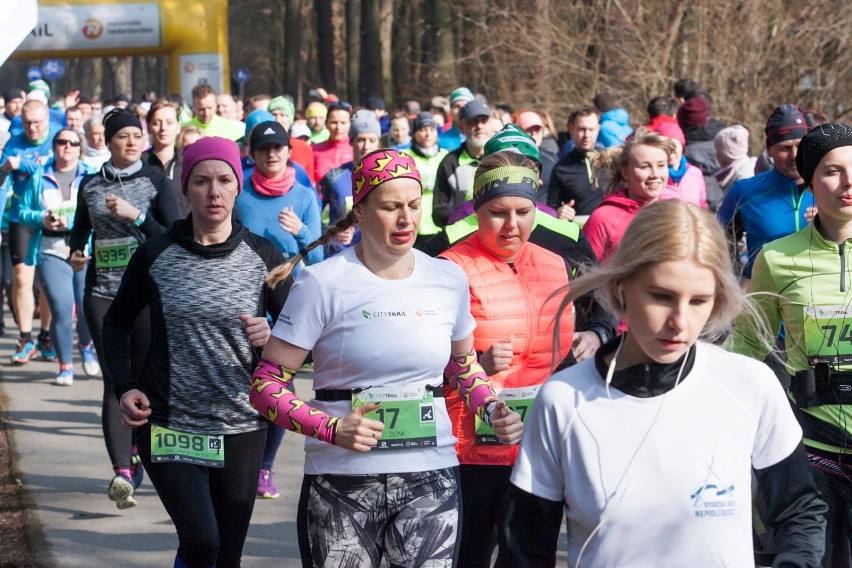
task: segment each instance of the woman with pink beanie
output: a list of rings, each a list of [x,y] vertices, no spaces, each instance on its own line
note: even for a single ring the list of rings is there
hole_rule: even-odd
[[[707,209],[707,198],[705,181],[701,170],[688,162],[683,152],[686,141],[684,133],[678,124],[673,122],[661,122],[654,128],[657,133],[675,142],[675,152],[669,156],[669,171],[668,182],[659,199],[678,199],[695,205],[703,209]]]
[[[734,125],[721,130],[713,137],[718,161],[721,167],[714,175],[725,193],[736,181],[753,177],[755,172],[755,166],[756,158],[748,156],[749,134],[747,129],[740,125]]]

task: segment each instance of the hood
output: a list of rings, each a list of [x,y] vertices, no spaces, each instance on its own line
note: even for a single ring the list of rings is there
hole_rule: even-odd
[[[232,230],[230,235],[224,242],[212,245],[203,245],[194,241],[194,237],[191,213],[186,219],[182,219],[174,222],[168,232],[171,238],[181,246],[194,254],[206,258],[217,258],[226,256],[232,252],[249,231],[235,219],[232,223]]]
[[[715,136],[724,126],[716,120],[711,118],[706,126],[694,126],[683,130],[687,143],[701,141],[713,141]]]
[[[616,108],[605,112],[601,116],[601,122],[608,121],[612,121],[625,126],[629,125],[629,116],[628,112],[624,109],[620,108]]]
[[[626,188],[619,188],[616,192],[604,198],[599,206],[600,207],[606,205],[616,207],[626,211],[635,212],[642,208],[644,204],[628,196]]]

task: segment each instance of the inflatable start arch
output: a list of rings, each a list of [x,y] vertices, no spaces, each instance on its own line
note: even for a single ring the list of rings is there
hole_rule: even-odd
[[[188,100],[193,86],[207,82],[218,92],[226,92],[228,68],[227,25],[227,0],[39,0],[37,25],[12,55],[11,59],[33,59],[85,57],[109,57],[166,54],[169,59],[169,86],[171,92],[178,93]]]

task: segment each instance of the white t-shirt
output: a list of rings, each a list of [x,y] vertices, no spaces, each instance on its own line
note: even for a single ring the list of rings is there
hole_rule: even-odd
[[[665,395],[639,399],[610,388],[611,401],[592,359],[552,376],[542,387],[529,417],[511,482],[529,493],[553,501],[564,501],[568,528],[568,566],[576,566],[578,553],[597,525],[601,525],[580,558],[582,567],[754,566],[752,545],[751,468],[766,469],[789,456],[803,437],[780,383],[768,367],[755,360],[727,352],[710,344],[698,343],[694,367],[682,383]]]
[[[377,277],[358,260],[353,247],[325,261],[305,268],[300,273],[271,334],[298,347],[314,350],[314,390],[439,385],[451,353],[451,342],[463,339],[473,332],[475,322],[470,314],[468,283],[459,266],[445,260],[434,259],[416,250],[414,271],[407,279],[388,280]],[[421,449],[355,452],[310,438],[306,439],[305,473],[375,474],[434,470],[458,465],[454,447],[455,441],[443,398],[436,398],[437,447]],[[351,411],[351,401],[326,402],[311,400],[310,405],[341,418]]]

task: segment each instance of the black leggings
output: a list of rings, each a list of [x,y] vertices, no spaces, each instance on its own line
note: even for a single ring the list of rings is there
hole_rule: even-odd
[[[497,544],[497,524],[504,506],[512,468],[508,466],[463,465],[460,468],[460,483],[462,502],[462,518],[458,566],[466,568],[490,568],[492,555]]]
[[[116,397],[114,381],[101,355],[103,351],[102,339],[103,319],[113,300],[91,295],[87,293],[84,297],[83,305],[85,316],[99,360],[104,386],[102,406],[102,425],[105,443],[112,465],[121,469],[129,469],[131,465],[132,432],[122,425],[119,402]],[[134,378],[138,384],[142,373],[144,362],[150,343],[150,333],[149,312],[146,307],[137,317],[134,325],[132,339],[131,365]]]
[[[150,458],[150,424],[136,429],[136,443],[145,469],[176,529],[179,539],[178,555],[183,563],[191,568],[209,568],[215,564],[217,568],[234,568],[240,566],[242,552],[255,502],[260,463],[266,440],[266,429],[224,437],[225,468],[213,468],[183,463],[168,462],[152,464]]]

